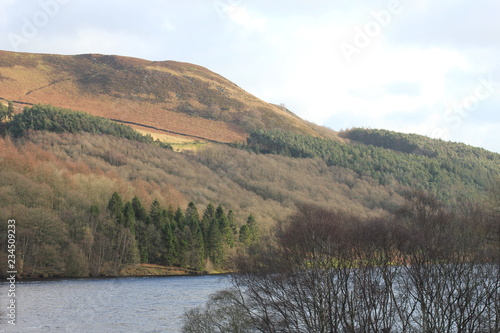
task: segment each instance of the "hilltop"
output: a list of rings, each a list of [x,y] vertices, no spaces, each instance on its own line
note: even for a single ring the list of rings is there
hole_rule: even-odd
[[[88,54],[71,56],[60,55],[19,53],[0,51],[0,80],[2,87],[0,97],[6,100],[15,101],[19,107],[29,104],[50,104],[54,106],[86,112],[93,115],[126,122],[136,128],[156,136],[168,134],[208,141],[227,142],[243,142],[251,131],[258,129],[278,129],[306,135],[321,136],[338,139],[335,132],[324,129],[301,119],[285,108],[267,103],[248,93],[229,80],[201,66],[175,61],[153,61],[113,55]]]

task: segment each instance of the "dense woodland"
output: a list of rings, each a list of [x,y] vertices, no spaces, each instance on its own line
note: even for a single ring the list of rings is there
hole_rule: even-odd
[[[183,209],[178,204],[185,201],[182,195],[166,184],[148,183],[144,181],[133,181],[129,186],[112,170],[91,170],[92,166],[70,161],[63,161],[29,143],[18,148],[8,139],[1,142],[0,170],[0,215],[3,221],[13,216],[17,221],[17,267],[23,276],[95,276],[116,274],[123,268],[139,262],[182,267],[194,273],[223,268],[225,264],[226,254],[236,247],[244,247],[253,243],[259,238],[255,219],[251,214],[246,221],[238,221],[233,211],[209,203],[201,212],[192,201]],[[116,190],[130,195],[136,193],[130,200],[125,200]],[[89,143],[74,138],[82,144]],[[144,205],[139,196],[148,203]]]
[[[354,129],[340,134],[344,137],[353,141],[351,144],[281,131],[256,131],[252,133],[245,148],[265,154],[276,154],[298,158],[322,158],[328,165],[346,168],[354,171],[361,176],[367,176],[375,180],[381,185],[399,184],[436,193],[442,199],[451,202],[464,198],[481,198],[500,173],[500,155],[481,149],[462,144],[433,140],[422,136],[398,133],[382,130]]]
[[[127,127],[99,118],[46,106],[34,106],[13,117],[6,105],[0,110],[7,124],[4,137],[0,139],[0,208],[1,238],[5,240],[5,226],[8,219],[14,217],[17,222],[17,248],[18,270],[25,276],[67,276],[112,275],[132,265],[147,263],[184,267],[191,272],[216,271],[228,268],[234,255],[251,248],[259,239],[268,239],[275,224],[290,215],[302,204],[310,204],[327,209],[339,209],[362,218],[381,218],[396,213],[404,203],[403,195],[413,186],[434,190],[448,205],[460,196],[466,196],[479,202],[487,197],[488,188],[499,171],[499,155],[466,146],[454,152],[460,145],[446,144],[430,140],[419,148],[428,151],[423,154],[413,148],[409,153],[400,151],[407,148],[386,147],[390,140],[380,143],[351,143],[321,139],[281,132],[255,132],[244,146],[211,145],[196,152],[177,153],[137,134]],[[417,137],[381,132],[383,136],[400,135],[412,143]],[[0,256],[6,256],[5,243],[1,242]],[[356,140],[368,140],[358,136]]]
[[[189,202],[184,210],[180,205],[187,200],[172,187],[162,182],[150,182],[121,178],[108,168],[128,165],[125,156],[112,149],[106,151],[100,171],[90,157],[86,163],[71,162],[66,164],[55,156],[26,141],[34,133],[91,133],[96,140],[99,134],[105,134],[104,138],[113,139],[118,147],[122,141],[131,145],[138,153],[143,148],[150,148],[152,156],[159,152],[174,154],[169,150],[164,150],[167,146],[140,135],[128,127],[97,117],[47,106],[34,106],[13,117],[7,108],[1,109],[12,119],[6,131],[16,140],[17,145],[8,137],[1,141],[0,209],[3,222],[12,217],[19,221],[17,225],[17,268],[21,275],[30,277],[47,276],[94,276],[119,274],[120,270],[134,264],[146,263],[185,268],[187,272],[196,273],[224,269],[228,253],[255,243],[259,236],[257,224],[253,215],[240,222],[232,210],[226,212],[222,205],[207,204],[204,210],[199,212],[195,202]],[[110,145],[73,138],[72,144],[81,150],[94,145],[100,149]],[[61,144],[49,143],[46,137],[41,139],[52,148],[64,148]],[[124,192],[129,198],[132,191],[135,195],[129,200],[124,200],[119,192]],[[73,155],[75,147],[67,147],[66,153]],[[6,243],[2,242],[3,256],[6,252]],[[51,134],[53,139],[58,138],[58,134]],[[147,205],[142,205],[141,194]]]
[[[223,246],[224,253],[228,255],[253,239],[253,233],[248,230],[254,222],[265,232],[277,220],[292,212],[296,201],[317,202],[326,205],[343,205],[363,214],[383,214],[382,206],[393,207],[398,206],[399,196],[380,186],[373,186],[366,180],[357,178],[351,172],[328,168],[324,163],[273,156],[258,155],[222,146],[203,151],[196,156],[180,154],[156,146],[106,135],[83,133],[54,133],[29,130],[23,137],[15,139],[7,137],[0,140],[0,218],[4,227],[8,218],[14,216],[18,222],[18,264],[22,264],[22,272],[27,275],[84,275],[87,270],[92,274],[115,274],[117,270],[131,263],[145,262],[178,264],[193,269],[201,268],[185,261],[186,255],[169,262],[165,242],[170,236],[164,227],[167,223],[177,237],[176,244],[186,240],[179,233],[187,231],[185,221],[180,229],[178,221],[182,221],[179,209],[187,216],[187,207],[191,201],[195,202],[202,220],[206,209],[212,202],[224,208],[224,215],[236,225],[237,234],[233,234],[235,249],[226,242]],[[131,217],[131,203],[135,203],[135,228],[130,229],[131,221],[121,219],[121,209],[111,208],[123,206],[123,215]],[[146,248],[150,241],[140,237],[145,230],[160,247]],[[109,204],[116,191],[122,204]],[[352,189],[343,184],[344,180],[351,182]],[[150,217],[152,211],[156,211],[156,220]],[[144,207],[147,217],[136,206]],[[213,264],[205,260],[206,270]],[[298,177],[308,169],[308,176]],[[177,221],[172,218],[172,213],[177,213]],[[253,214],[256,222],[248,218]],[[206,247],[207,239],[202,243]]]

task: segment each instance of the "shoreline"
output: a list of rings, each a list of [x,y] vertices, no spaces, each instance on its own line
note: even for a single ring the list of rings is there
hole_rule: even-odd
[[[91,280],[106,279],[133,278],[162,277],[186,277],[226,275],[234,272],[227,271],[215,271],[208,272],[206,271],[200,272],[178,267],[166,266],[162,266],[154,264],[137,264],[139,265],[129,266],[122,269],[116,273],[106,273],[101,275],[91,276],[67,276],[63,275],[45,276],[41,274],[34,274],[33,276],[17,275],[16,273],[16,282],[48,281],[73,280],[84,279],[93,279]],[[11,276],[8,273],[0,277],[0,283],[4,282],[7,283],[7,279]]]
[[[98,280],[115,279],[138,278],[157,278],[180,277],[193,277],[216,276],[220,276],[232,274],[233,273],[228,272],[224,273],[214,273],[192,274],[182,274],[160,275],[119,275],[99,276],[77,277],[69,277],[60,276],[62,277],[30,278],[24,278],[16,277],[16,283],[31,282],[57,281],[72,280]],[[0,280],[0,285],[9,283],[7,280],[8,277],[5,277]]]

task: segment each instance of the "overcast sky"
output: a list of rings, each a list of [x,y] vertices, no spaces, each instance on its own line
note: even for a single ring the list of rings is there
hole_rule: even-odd
[[[272,103],[283,104],[301,117],[336,130],[358,127],[382,128],[462,142],[500,152],[500,0],[402,0],[398,1],[354,0],[47,0],[0,0],[0,49],[14,51],[69,54],[94,53],[125,55],[153,60],[174,60],[195,63],[206,67],[224,76],[258,97]]]

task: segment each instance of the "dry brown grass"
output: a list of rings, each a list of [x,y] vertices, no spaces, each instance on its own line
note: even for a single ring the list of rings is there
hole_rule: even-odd
[[[19,53],[0,51],[0,79],[2,86],[0,97],[21,102],[49,104],[56,106],[87,112],[94,115],[147,125],[170,131],[221,142],[240,142],[245,141],[248,131],[255,128],[277,128],[317,136],[325,136],[314,127],[283,108],[265,102],[248,93],[223,77],[200,66],[173,61],[157,62],[125,57],[96,55],[66,56]]]

